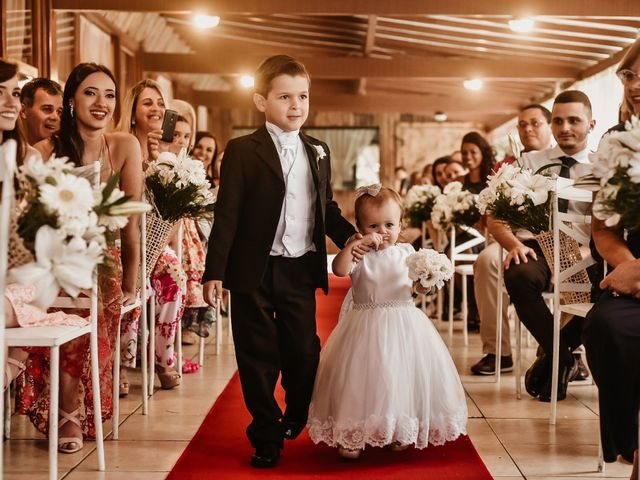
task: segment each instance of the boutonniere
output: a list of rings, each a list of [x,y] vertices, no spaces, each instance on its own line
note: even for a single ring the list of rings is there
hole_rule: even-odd
[[[322,145],[313,145],[314,148],[316,152],[315,156],[316,162],[317,167],[319,168],[319,163],[320,159],[322,159],[326,157],[326,153]]]

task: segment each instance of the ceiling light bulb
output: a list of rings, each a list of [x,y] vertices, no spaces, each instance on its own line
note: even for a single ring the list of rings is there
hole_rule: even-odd
[[[436,122],[444,122],[447,120],[447,116],[444,112],[440,111],[436,111],[433,118]]]
[[[528,33],[532,31],[535,23],[533,19],[528,17],[522,17],[524,18],[513,19],[508,22],[510,28],[513,32],[522,33]]]
[[[245,88],[252,88],[254,85],[254,77],[250,75],[242,75],[240,78],[240,85]]]
[[[220,18],[219,16],[214,16],[201,14],[197,14],[194,18],[194,23],[196,27],[203,29],[214,28],[219,24]]]
[[[463,82],[464,88],[470,90],[474,90],[474,91],[482,89],[483,85],[483,81],[479,78],[475,78],[475,79],[466,80]]]

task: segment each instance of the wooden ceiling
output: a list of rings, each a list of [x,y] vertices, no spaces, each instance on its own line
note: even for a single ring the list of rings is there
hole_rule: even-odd
[[[545,99],[575,80],[591,75],[619,61],[624,49],[637,38],[640,26],[638,1],[552,0],[511,1],[507,0],[390,1],[382,0],[302,2],[298,0],[153,1],[149,0],[52,0],[55,9],[96,11],[144,46],[144,71],[165,73],[191,83],[196,103],[229,108],[251,106],[250,93],[238,85],[239,75],[252,73],[259,62],[268,55],[287,52],[304,62],[312,76],[312,106],[317,109],[362,112],[391,112],[431,114],[444,111],[450,120],[483,123],[489,128],[512,116],[525,104]],[[219,27],[199,31],[191,23],[192,14],[198,11],[221,16]],[[525,13],[535,20],[534,30],[529,34],[513,33],[507,22]],[[181,40],[168,43],[155,40],[150,22],[157,28],[169,29]],[[482,77],[485,87],[479,91],[464,90],[463,80]]]

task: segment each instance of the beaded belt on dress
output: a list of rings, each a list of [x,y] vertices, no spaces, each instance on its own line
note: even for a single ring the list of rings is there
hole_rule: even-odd
[[[382,302],[360,303],[353,303],[353,309],[358,310],[368,309],[383,308],[411,307],[415,306],[413,300],[394,300],[390,301]]]

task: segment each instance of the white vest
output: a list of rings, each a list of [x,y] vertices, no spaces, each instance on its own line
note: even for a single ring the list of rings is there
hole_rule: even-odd
[[[277,139],[272,133],[272,138],[279,153],[285,186],[285,194],[278,224],[271,250],[270,255],[297,258],[310,251],[316,251],[313,242],[313,234],[315,223],[316,191],[309,162],[304,145],[299,136],[295,159],[290,168],[282,157]]]

